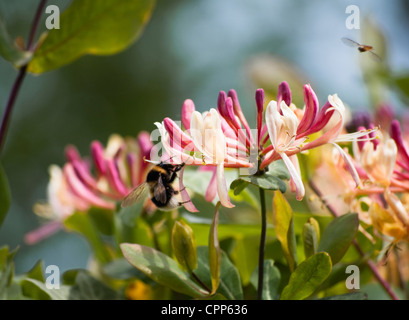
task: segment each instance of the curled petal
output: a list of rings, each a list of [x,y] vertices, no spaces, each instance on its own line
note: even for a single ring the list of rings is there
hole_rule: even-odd
[[[163,122],[165,128],[167,132],[168,132],[171,139],[171,142],[173,142],[177,144],[183,149],[192,142],[192,140],[187,134],[183,132],[179,126],[171,119],[169,118],[165,118]]]
[[[206,201],[211,202],[213,201],[216,195],[217,191],[217,169],[218,168],[214,167],[212,169],[212,176],[208,186],[206,190],[205,197]]]
[[[97,182],[92,176],[90,172],[84,162],[79,160],[76,160],[72,162],[75,171],[78,176],[86,185],[92,189],[97,189]]]
[[[335,110],[328,101],[321,109],[316,117],[316,118],[312,126],[306,131],[302,133],[300,133],[301,136],[305,136],[319,131],[323,129],[326,126],[333,115]]]
[[[194,205],[190,198],[189,194],[184,186],[183,182],[183,178],[184,168],[182,168],[179,173],[179,188],[183,204],[187,211],[188,210],[190,212],[198,212],[197,208]]]
[[[398,120],[392,120],[390,131],[391,137],[395,142],[398,149],[398,152],[400,157],[407,167],[409,167],[409,154],[407,149],[403,142],[402,135],[400,127]]]
[[[355,182],[357,187],[361,185],[361,182],[357,171],[349,156],[345,152],[338,144],[334,143],[331,144],[336,147],[344,161],[346,165],[347,169],[353,178]]]
[[[217,165],[216,173],[217,177],[217,191],[221,204],[225,207],[231,208],[235,206],[230,202],[230,198],[229,198],[227,186],[224,173],[224,165],[225,164],[221,163]]]
[[[284,153],[280,153],[280,155],[284,162],[290,174],[292,180],[295,186],[296,192],[296,199],[300,201],[302,200],[305,194],[305,189],[300,175],[293,163],[287,155],[283,152]]]
[[[316,96],[310,85],[305,85],[304,88],[304,94],[305,110],[303,118],[301,120],[297,130],[297,134],[301,133],[307,130],[311,127],[317,116],[319,104]]]

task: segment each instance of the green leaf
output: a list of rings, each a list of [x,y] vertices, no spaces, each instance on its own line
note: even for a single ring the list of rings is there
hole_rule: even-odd
[[[8,61],[12,63],[14,66],[18,68],[28,63],[33,54],[27,51],[21,50],[16,46],[14,42],[10,37],[6,29],[3,19],[0,18],[0,55]]]
[[[114,232],[114,213],[113,211],[95,207],[91,207],[87,212],[88,213],[93,223],[102,234],[108,235],[112,235]]]
[[[212,287],[211,295],[215,293],[219,285],[220,281],[220,268],[221,264],[222,254],[218,238],[218,231],[219,213],[220,201],[216,207],[216,208],[209,235],[209,264]]]
[[[0,300],[6,299],[8,295],[8,291],[12,283],[13,278],[14,274],[14,257],[18,249],[16,249],[10,252],[8,246],[4,246],[0,248]]]
[[[317,253],[320,235],[319,225],[318,222],[312,217],[304,224],[302,233],[304,248],[305,257],[307,258]]]
[[[239,195],[249,184],[249,182],[241,179],[237,179],[233,181],[230,186],[230,189],[233,190],[235,196]]]
[[[124,0],[120,1],[114,0],[74,0],[71,4],[69,8],[62,13],[60,19],[60,29],[52,29],[35,52],[32,60],[30,61],[28,70],[33,73],[41,73],[55,69],[72,62],[77,59],[86,54],[98,55],[109,55],[117,53],[125,49],[135,41],[140,35],[151,15],[155,2],[154,0]]]
[[[62,285],[58,288],[48,289],[46,285],[42,282],[35,279],[28,278],[21,281],[21,284],[23,295],[32,299],[39,300],[68,300],[70,290],[69,286]]]
[[[69,230],[77,232],[84,236],[87,240],[92,248],[96,258],[101,262],[105,263],[111,260],[112,258],[106,246],[104,245],[96,227],[92,222],[91,218],[87,213],[81,212],[76,212],[64,220],[64,224]]]
[[[229,300],[243,300],[243,295],[242,284],[240,278],[239,272],[233,263],[231,262],[226,253],[222,252],[222,255],[220,269],[220,280],[218,288],[216,292],[222,295]],[[207,286],[211,286],[209,263],[209,254],[208,247],[204,246],[200,246],[198,249],[198,267],[195,273]]]
[[[278,291],[281,279],[281,274],[277,267],[274,266],[274,261],[270,259],[264,261],[264,270],[263,287],[263,291],[262,300],[276,300],[278,297]],[[258,268],[256,268],[253,273],[251,277],[251,283],[256,290],[258,287]]]
[[[109,287],[105,284],[88,274],[88,272],[82,270],[78,272],[76,277],[75,284],[71,289],[69,295],[69,300],[117,300],[122,298],[118,293]]]
[[[123,243],[120,246],[124,256],[132,265],[153,280],[160,284],[168,287],[175,291],[195,298],[199,298],[207,296],[208,292],[203,289],[192,280],[190,279],[189,274],[179,269],[177,262],[168,256],[152,248],[136,244]]]
[[[359,221],[358,214],[354,213],[347,213],[349,214],[342,215],[336,218],[328,224],[323,233],[318,248],[318,252],[324,251],[328,253],[331,257],[333,266],[340,261],[347,251],[350,245],[354,239],[357,233],[359,225]]]
[[[27,278],[33,279],[42,282],[46,281],[45,280],[43,273],[43,261],[41,260],[36,263],[36,265],[26,274]]]
[[[325,252],[320,252],[303,261],[291,275],[288,285],[283,290],[280,299],[283,300],[301,300],[309,297],[330,274],[332,266],[330,256]]]
[[[243,186],[243,182],[249,183],[257,186],[260,188],[267,190],[279,190],[284,193],[286,190],[286,183],[278,177],[274,176],[269,173],[264,174],[259,176],[255,175],[247,176],[242,176],[232,182],[233,185],[236,189],[239,188],[238,192]]]
[[[277,160],[271,163],[268,168],[268,173],[283,180],[290,180],[291,177],[287,168],[284,163],[284,161],[280,159],[281,160]]]
[[[291,272],[295,270],[297,263],[296,238],[295,238],[293,216],[292,210],[289,204],[283,194],[277,191],[276,190],[273,200],[274,224],[277,237],[280,242]]]
[[[6,175],[1,165],[0,166],[0,228],[5,218],[10,206],[11,200],[11,195]]]

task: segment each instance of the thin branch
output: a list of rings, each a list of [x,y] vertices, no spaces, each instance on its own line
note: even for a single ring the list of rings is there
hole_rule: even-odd
[[[27,71],[27,64],[19,68],[19,72],[11,90],[5,109],[1,123],[0,130],[0,155],[1,155],[4,145],[7,133],[7,131],[10,121],[13,108],[21,86]],[[44,9],[47,0],[41,0],[37,9],[30,31],[29,37],[27,43],[26,49],[29,51],[33,51],[34,42],[34,38],[37,30],[41,15]]]

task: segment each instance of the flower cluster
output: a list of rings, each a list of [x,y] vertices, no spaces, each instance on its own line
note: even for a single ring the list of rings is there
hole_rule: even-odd
[[[374,123],[382,126],[375,140],[372,132],[368,133],[368,139],[361,141],[357,140],[352,143],[352,153],[347,156],[352,163],[362,183],[358,189],[352,187],[352,181],[346,173],[344,164],[333,160],[334,156],[322,156],[323,160],[333,158],[329,161],[322,161],[312,178],[313,182],[324,196],[324,199],[338,209],[341,214],[352,209],[360,213],[361,220],[369,225],[373,225],[380,234],[391,238],[393,244],[405,239],[409,241],[409,151],[407,143],[409,138],[407,124],[401,131],[401,125],[398,120],[394,119],[392,111],[389,106],[381,106],[372,120],[369,116],[355,118],[353,125],[363,132],[366,126],[370,128],[374,128]]]
[[[110,137],[105,148],[99,141],[92,141],[91,146],[91,159],[82,158],[76,148],[71,145],[66,147],[65,154],[68,161],[61,167],[52,164],[49,169],[50,179],[47,190],[47,203],[36,204],[34,210],[37,214],[52,221],[39,229],[29,233],[25,239],[27,243],[34,243],[61,227],[61,221],[78,211],[86,211],[93,207],[111,210],[115,209],[118,201],[122,200],[131,190],[145,180],[149,165],[144,159],[149,159],[152,147],[149,133],[143,131],[135,138],[124,138],[116,134]],[[149,202],[145,208],[149,211]]]
[[[262,174],[272,162],[279,159],[283,160],[291,176],[291,189],[296,192],[298,201],[304,198],[305,190],[301,177],[297,154],[322,145],[330,143],[336,147],[347,163],[351,173],[358,186],[359,182],[357,171],[343,150],[337,144],[337,142],[367,139],[366,136],[373,133],[376,129],[361,130],[350,134],[341,134],[344,128],[345,116],[345,107],[337,95],[330,95],[324,106],[320,109],[318,99],[310,85],[304,85],[304,109],[297,108],[291,101],[291,92],[288,83],[284,82],[279,85],[277,101],[270,101],[265,107],[264,98],[264,92],[261,88],[256,91],[255,97],[257,109],[257,123],[255,129],[251,129],[242,111],[236,92],[232,89],[226,94],[223,90],[218,94],[217,109],[213,108],[203,113],[196,111],[193,101],[187,99],[183,104],[180,124],[167,117],[160,123],[156,123],[160,133],[162,146],[172,161],[185,163],[189,165],[213,167],[213,175],[205,197],[210,200],[216,196],[215,189],[223,206],[228,207],[233,206],[229,198],[224,173],[224,168],[248,168],[250,174]],[[319,132],[315,140],[310,137]]]

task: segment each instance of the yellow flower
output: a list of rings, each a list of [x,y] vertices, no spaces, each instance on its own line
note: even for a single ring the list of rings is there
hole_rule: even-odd
[[[125,295],[127,299],[132,300],[151,300],[153,297],[153,290],[151,286],[147,284],[140,280],[133,280],[127,287],[125,291]]]

